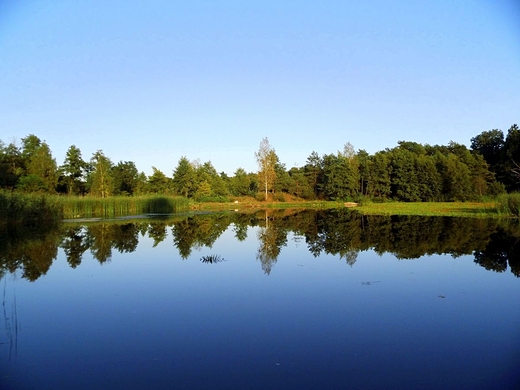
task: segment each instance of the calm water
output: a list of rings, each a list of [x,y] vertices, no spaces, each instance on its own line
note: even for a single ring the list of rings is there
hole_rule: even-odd
[[[226,214],[66,225],[53,232],[6,232],[0,242],[2,310],[0,333],[0,387],[10,389],[132,389],[136,388],[239,389],[337,388],[348,389],[514,389],[520,384],[520,229],[518,224],[476,219],[381,217],[362,218],[349,212],[271,211],[247,215]]]

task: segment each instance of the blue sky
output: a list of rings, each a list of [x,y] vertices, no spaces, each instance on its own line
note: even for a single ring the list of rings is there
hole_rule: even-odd
[[[472,137],[496,127],[505,131],[520,118],[520,2],[515,0],[287,1],[93,1],[28,1],[0,2],[0,139],[7,143],[33,133],[49,144],[58,164],[62,164],[69,145],[76,144],[87,161],[98,148],[115,162],[133,160],[139,169],[150,175],[154,165],[170,177],[181,156],[212,162],[216,169],[231,174],[240,166],[250,172],[257,170],[254,153],[265,136],[287,167],[303,166],[311,152],[334,153],[347,142],[370,153],[396,146],[399,139],[431,144],[447,144],[450,140],[468,145]]]

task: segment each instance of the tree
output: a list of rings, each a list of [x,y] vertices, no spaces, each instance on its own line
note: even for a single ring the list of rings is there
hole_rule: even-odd
[[[173,184],[175,192],[186,197],[192,197],[196,190],[196,173],[193,165],[189,162],[187,158],[183,156],[179,161],[177,168],[173,171]]]
[[[273,190],[276,192],[283,192],[287,193],[292,192],[291,189],[294,184],[292,178],[287,171],[285,165],[279,161],[278,156],[276,156],[275,171],[275,175],[276,179],[273,186]]]
[[[26,137],[21,139],[22,141],[22,157],[26,162],[27,163],[36,151],[41,145],[41,140],[36,136],[32,134],[31,134]]]
[[[502,161],[502,151],[504,147],[504,136],[502,130],[494,129],[489,131],[485,131],[475,137],[471,138],[471,150],[472,150],[481,154],[489,165],[492,171],[499,174],[499,168]]]
[[[261,141],[260,146],[258,152],[255,152],[255,157],[257,161],[259,169],[258,172],[258,176],[260,180],[261,185],[265,192],[265,199],[267,200],[268,191],[272,189],[276,179],[276,164],[278,159],[276,154],[274,150],[270,145],[267,137]]]
[[[21,176],[16,185],[16,188],[20,191],[29,193],[33,193],[40,192],[40,193],[47,192],[47,188],[45,184],[39,175],[30,174],[28,175]]]
[[[416,160],[416,155],[408,149],[397,147],[390,152],[391,185],[392,196],[396,199],[409,202],[420,201],[419,190],[419,182],[417,176],[415,160]]]
[[[5,188],[13,189],[16,185],[20,176],[23,174],[23,160],[21,154],[21,150],[12,142],[6,147],[0,140],[0,187]]]
[[[514,161],[513,162],[514,168],[512,168],[512,173],[514,177],[515,177],[518,182],[520,182],[520,165]]]
[[[112,168],[112,172],[114,179],[114,195],[132,195],[136,189],[138,178],[138,171],[136,166],[134,162],[130,161],[126,161],[124,162],[120,161],[117,165]]]
[[[504,156],[505,178],[504,183],[509,191],[516,191],[520,190],[520,183],[516,179],[514,175],[514,169],[518,167],[515,165],[519,162],[520,158],[520,128],[515,124],[510,127],[507,135],[504,146]]]
[[[436,168],[434,157],[422,154],[416,157],[415,163],[418,183],[418,194],[421,201],[435,201],[439,200],[442,188],[442,178]]]
[[[113,194],[113,190],[114,180],[112,174],[112,163],[109,158],[105,156],[101,150],[98,150],[93,156],[91,162],[94,168],[90,178],[91,180],[91,186],[90,190],[91,194],[104,198]]]
[[[323,159],[319,156],[317,152],[313,151],[307,159],[306,164],[304,168],[305,174],[307,177],[315,195],[315,197],[319,197],[319,193],[320,193],[323,182]]]
[[[250,190],[250,180],[246,172],[243,168],[239,168],[234,172],[234,176],[231,179],[231,190],[233,195],[237,196],[241,196],[248,195]]]
[[[210,197],[222,197],[228,195],[228,192],[226,184],[223,178],[217,172],[210,161],[196,167],[196,174],[195,193],[196,197],[202,199]]]
[[[28,175],[33,175],[39,177],[45,189],[45,192],[53,193],[55,192],[58,179],[58,171],[56,161],[52,156],[49,146],[44,142],[33,149],[29,155],[26,167],[26,171]]]
[[[169,180],[163,172],[155,167],[152,167],[153,173],[152,175],[148,177],[148,189],[150,193],[159,194],[164,194],[169,191]]]
[[[306,177],[304,168],[300,169],[296,167],[292,167],[288,173],[291,179],[289,192],[299,197],[306,199],[311,199],[315,198],[315,194],[309,182]]]
[[[136,181],[136,185],[133,194],[138,195],[145,194],[147,191],[148,184],[146,175],[144,172],[140,172],[137,177]]]
[[[366,190],[367,195],[371,197],[375,197],[387,199],[391,194],[390,187],[391,182],[390,179],[390,171],[388,154],[385,152],[377,152],[377,153],[369,157],[367,179]]]
[[[324,156],[323,160],[324,182],[323,190],[325,195],[332,200],[344,200],[357,197],[359,187],[359,164],[352,144],[346,143],[343,152],[338,152],[337,155],[332,154]]]
[[[364,196],[368,194],[367,190],[368,184],[368,180],[370,168],[370,157],[368,153],[364,150],[359,150],[357,154],[357,158],[359,165],[360,187],[360,195]]]
[[[80,149],[75,146],[76,145],[71,145],[66,153],[66,156],[63,165],[61,166],[61,170],[65,176],[67,191],[69,195],[82,193],[84,190],[84,183],[82,179],[86,168],[86,164],[82,157]]]

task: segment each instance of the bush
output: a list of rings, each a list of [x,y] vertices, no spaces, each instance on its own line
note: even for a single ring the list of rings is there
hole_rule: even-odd
[[[285,196],[284,194],[280,192],[281,193],[275,193],[274,196],[274,200],[281,202],[285,202],[286,201]]]
[[[497,209],[500,213],[514,215],[512,216],[520,217],[520,193],[512,193],[500,195],[497,199]]]

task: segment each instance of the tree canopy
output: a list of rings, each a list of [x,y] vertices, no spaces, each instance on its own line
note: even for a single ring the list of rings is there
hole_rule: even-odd
[[[20,147],[14,141],[7,144],[0,140],[0,188],[13,191],[89,195],[104,197],[118,195],[129,196],[148,193],[178,195],[203,201],[224,200],[231,196],[255,196],[261,199],[274,198],[281,201],[288,195],[306,199],[316,199],[346,201],[367,197],[371,199],[407,201],[464,201],[508,191],[520,191],[520,128],[515,124],[510,127],[506,135],[499,129],[484,131],[471,139],[470,147],[452,142],[447,145],[424,145],[410,141],[399,141],[397,146],[370,154],[364,150],[357,150],[347,141],[338,152],[320,155],[313,150],[302,167],[288,167],[282,162],[267,138],[263,138],[254,156],[258,166],[258,172],[248,172],[238,167],[232,176],[217,171],[211,161],[201,163],[182,156],[170,177],[155,167],[150,177],[139,171],[133,161],[121,161],[115,164],[99,149],[87,163],[83,158],[79,147],[71,145],[67,151],[62,165],[58,167],[48,144],[33,134],[22,138]]]

